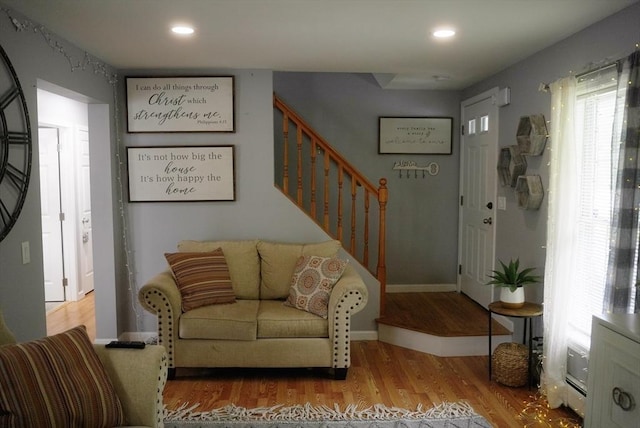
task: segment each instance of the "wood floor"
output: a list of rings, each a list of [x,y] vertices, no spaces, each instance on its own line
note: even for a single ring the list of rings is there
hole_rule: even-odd
[[[488,379],[486,356],[472,357],[439,357],[376,341],[353,341],[351,354],[352,364],[345,381],[332,380],[323,370],[289,369],[238,369],[178,370],[176,379],[167,382],[164,393],[164,402],[168,409],[175,409],[184,404],[200,404],[199,411],[233,404],[244,407],[303,404],[308,402],[314,405],[338,405],[342,408],[350,404],[366,407],[376,404],[414,409],[420,404],[424,409],[446,401],[466,401],[495,427],[579,427],[581,422],[579,417],[566,408],[548,410],[543,399],[527,387],[515,388],[505,386]],[[80,309],[66,308],[67,313],[59,318],[70,324],[63,328],[61,322],[55,326],[62,329],[76,325],[81,322],[72,319],[74,313],[87,315],[93,311],[93,300],[85,299],[72,306],[84,306]],[[455,307],[448,312],[459,312]]]
[[[47,322],[47,335],[51,335],[59,333],[78,325],[85,325],[89,336],[92,341],[95,341],[96,337],[95,312],[95,292],[90,292],[82,299],[76,302],[65,302],[51,311],[47,312],[46,318]]]
[[[422,293],[388,293],[385,300],[386,304],[385,316],[377,320],[381,323],[442,337],[488,336],[488,311],[471,299],[463,294],[455,292],[424,292]],[[508,330],[493,319],[492,324],[492,333],[496,335],[509,334]]]

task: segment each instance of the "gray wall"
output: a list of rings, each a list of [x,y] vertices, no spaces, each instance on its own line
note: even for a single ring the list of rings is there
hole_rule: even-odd
[[[560,78],[581,72],[604,60],[616,60],[631,53],[640,39],[640,4],[636,4],[524,60],[480,83],[464,90],[462,98],[466,99],[495,86],[511,88],[511,104],[500,109],[499,126],[500,147],[516,144],[516,130],[520,116],[542,113],[549,122],[551,94],[538,91],[540,83],[550,83]],[[544,153],[540,156],[527,158],[528,163],[527,174],[541,176],[545,192],[543,203],[539,211],[525,211],[518,208],[514,192],[510,187],[500,187],[497,195],[507,197],[507,211],[497,211],[496,229],[497,234],[496,257],[503,260],[519,256],[523,264],[539,267],[539,273],[544,273],[548,196],[550,151],[553,147],[553,141],[548,141]],[[528,286],[526,290],[528,300],[542,301],[542,286]],[[554,124],[548,123],[549,130]]]
[[[392,284],[455,284],[457,260],[457,224],[459,168],[459,133],[460,95],[458,91],[401,90],[383,90],[370,74],[274,72],[274,92],[298,113],[375,185],[382,176],[388,179],[389,198],[387,209],[387,283]],[[453,118],[453,150],[451,155],[402,155],[378,154],[378,120],[379,116],[433,116]],[[399,177],[398,171],[392,171],[394,162],[402,160],[415,161],[421,167],[435,161],[441,167],[437,176]]]
[[[114,315],[116,288],[123,264],[115,264],[120,233],[115,234],[113,225],[117,218],[117,208],[113,201],[115,193],[114,169],[116,164],[113,153],[115,129],[108,119],[113,116],[113,89],[107,78],[87,64],[86,69],[79,67],[72,71],[72,65],[82,64],[84,53],[69,44],[61,43],[58,51],[51,48],[46,39],[54,36],[42,32],[37,25],[18,32],[4,10],[0,15],[0,42],[9,57],[18,76],[27,101],[34,144],[31,179],[25,203],[18,221],[6,238],[0,244],[0,307],[8,324],[20,341],[40,337],[46,334],[43,276],[43,266],[37,132],[37,86],[42,88],[90,103],[90,116],[89,120],[92,158],[92,191],[103,196],[93,207],[94,217],[94,240],[100,250],[95,252],[96,290],[96,300],[102,304],[96,309],[97,329],[100,337],[113,337],[116,333],[116,322]],[[30,242],[31,263],[22,265],[21,242]],[[94,134],[98,125],[103,127],[100,137]],[[104,69],[107,75],[113,74],[113,70],[106,65]],[[24,22],[18,13],[14,15]]]

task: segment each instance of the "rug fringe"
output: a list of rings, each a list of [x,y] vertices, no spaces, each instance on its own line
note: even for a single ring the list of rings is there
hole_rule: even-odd
[[[223,420],[246,421],[262,420],[267,421],[285,421],[306,420],[315,421],[378,420],[417,419],[449,419],[478,416],[469,403],[463,402],[443,402],[425,411],[421,403],[413,410],[394,407],[388,407],[382,404],[376,404],[368,408],[360,409],[354,404],[347,405],[343,411],[336,402],[333,407],[322,405],[315,406],[309,403],[291,406],[275,405],[270,407],[246,408],[232,404],[219,408],[207,411],[194,411],[200,404],[183,403],[178,409],[172,410],[165,409],[165,421],[177,421],[181,420],[200,421],[219,421]]]

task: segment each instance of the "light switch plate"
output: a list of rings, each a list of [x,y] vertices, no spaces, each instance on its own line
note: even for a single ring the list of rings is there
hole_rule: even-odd
[[[501,210],[506,210],[506,198],[503,196],[499,196],[498,199],[498,209]]]
[[[22,260],[22,264],[26,264],[30,263],[30,252],[29,241],[25,241],[21,243]]]

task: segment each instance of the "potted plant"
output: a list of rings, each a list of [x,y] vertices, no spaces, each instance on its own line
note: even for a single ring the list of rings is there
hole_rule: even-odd
[[[502,270],[493,270],[493,275],[488,276],[493,279],[486,284],[493,285],[503,288],[501,290],[500,299],[502,306],[508,308],[519,308],[523,306],[525,301],[523,285],[528,284],[536,283],[540,282],[540,277],[531,274],[536,268],[527,268],[520,270],[519,258],[515,260],[511,259],[508,265],[499,260]]]

